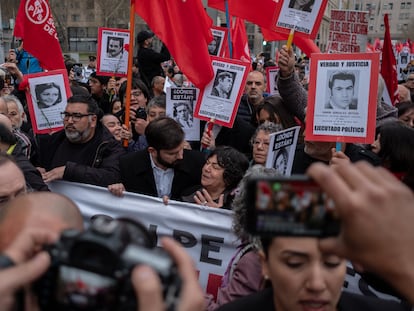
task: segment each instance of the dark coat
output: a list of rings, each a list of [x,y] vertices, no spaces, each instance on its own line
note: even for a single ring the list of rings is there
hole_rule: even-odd
[[[139,71],[140,71],[141,78],[145,83],[150,90],[151,86],[152,79],[156,76],[164,76],[164,74],[161,67],[161,63],[170,59],[170,54],[165,46],[163,45],[160,53],[157,52],[150,48],[139,47],[138,54],[137,53]]]
[[[20,141],[18,141],[11,155],[12,155],[18,167],[20,168],[24,175],[26,183],[28,189],[31,189],[37,191],[49,191],[48,186],[44,182],[40,173],[33,165],[26,156],[23,151]]]
[[[347,143],[344,153],[349,157],[351,162],[366,161],[375,166],[380,166],[381,162],[380,158],[376,154],[371,151],[364,148],[358,145]],[[302,144],[297,146],[293,163],[292,168],[292,174],[305,174],[307,170],[312,163],[319,162],[323,162],[310,156],[304,151],[304,145]]]
[[[149,154],[147,150],[140,150],[142,151],[133,152],[121,157],[120,162],[121,180],[127,191],[158,197],[157,191]],[[184,150],[183,159],[174,169],[174,176],[171,191],[171,199],[180,200],[182,192],[191,186],[199,184],[201,179],[201,171],[205,161],[205,156],[203,153],[196,151]]]
[[[341,311],[390,311],[407,310],[407,308],[397,302],[378,299],[374,297],[370,297],[344,292],[342,292],[337,309]],[[217,311],[245,311],[255,310],[266,311],[277,311],[275,308],[273,298],[273,292],[272,288],[268,288],[262,291],[233,301],[218,308]]]
[[[70,143],[67,139],[64,130],[58,132],[51,135],[38,135],[37,137],[39,160],[38,165],[45,168],[48,171],[56,167],[62,166],[66,166],[64,173],[63,179],[69,181],[84,183],[106,187],[108,185],[120,182],[119,163],[119,157],[126,152],[119,142],[115,140],[111,133],[107,129],[102,126],[98,125],[93,138],[85,144],[78,144]]]

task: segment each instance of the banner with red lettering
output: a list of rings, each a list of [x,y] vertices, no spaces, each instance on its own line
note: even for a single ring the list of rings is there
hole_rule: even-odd
[[[114,217],[126,217],[143,223],[154,237],[171,236],[181,242],[195,262],[199,273],[199,280],[202,287],[209,293],[216,295],[217,290],[221,283],[221,279],[227,267],[229,261],[236,251],[237,239],[232,231],[232,212],[228,210],[213,208],[170,200],[168,205],[163,204],[162,199],[133,193],[125,193],[123,197],[117,197],[113,195],[105,188],[83,184],[61,181],[56,181],[48,185],[52,191],[63,194],[72,199],[79,207],[86,222],[95,214],[104,214]]]
[[[367,45],[368,21],[368,12],[361,11],[339,10],[331,10],[331,16],[329,37],[327,49],[327,52],[335,53],[340,52],[346,53],[347,52],[365,52]]]
[[[22,39],[24,44],[24,49],[38,59],[41,67],[47,70],[65,69],[63,57],[50,7],[47,0],[22,0],[17,14],[14,32],[14,36]]]

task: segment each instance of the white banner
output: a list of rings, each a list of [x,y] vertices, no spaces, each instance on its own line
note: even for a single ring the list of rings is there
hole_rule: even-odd
[[[86,221],[96,214],[104,214],[113,217],[125,217],[142,222],[157,239],[161,236],[171,236],[180,241],[194,260],[199,271],[199,280],[202,287],[209,293],[215,294],[228,264],[234,253],[238,242],[232,231],[232,212],[228,210],[205,207],[171,200],[167,206],[163,204],[160,198],[153,197],[126,192],[124,196],[120,198],[113,195],[105,188],[84,184],[61,181],[56,181],[48,185],[51,191],[63,194],[73,200],[79,207]]]

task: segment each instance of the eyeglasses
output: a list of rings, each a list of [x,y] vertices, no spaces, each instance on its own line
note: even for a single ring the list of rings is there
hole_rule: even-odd
[[[61,112],[61,118],[66,121],[70,119],[68,118],[72,118],[73,121],[76,122],[80,121],[82,118],[88,116],[93,115],[95,114],[89,113],[87,114],[75,113]]]
[[[211,165],[212,168],[216,170],[222,170],[224,169],[219,163],[215,162],[210,162],[208,159],[205,164],[207,167],[207,165]]]
[[[263,145],[261,146],[268,148],[270,144],[269,142],[265,141],[258,140],[254,140],[253,143],[254,147],[255,146]]]
[[[143,94],[142,93],[141,91],[133,91],[129,94],[131,94],[131,96],[138,97]]]

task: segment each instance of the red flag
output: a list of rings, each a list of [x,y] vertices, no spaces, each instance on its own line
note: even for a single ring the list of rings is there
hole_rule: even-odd
[[[212,22],[205,11],[201,1],[197,0],[181,1],[183,0],[151,0],[147,1],[136,1],[135,7],[137,14],[142,17],[153,31],[167,47],[174,58],[179,67],[191,82],[201,89],[211,81],[214,75],[210,57],[207,46],[213,39],[211,31]]]
[[[246,62],[250,62],[250,54],[249,50],[246,30],[244,20],[240,18],[236,18],[234,23],[233,24],[232,34],[233,52],[233,57],[231,58],[241,60]]]
[[[229,11],[232,16],[237,16],[256,24],[269,29],[273,28],[273,21],[276,8],[279,4],[273,0],[228,0]],[[224,0],[208,0],[208,7],[214,8],[218,10],[225,11]]]
[[[398,101],[398,83],[397,76],[396,61],[392,46],[389,27],[388,14],[384,14],[384,22],[385,32],[382,52],[381,75],[383,76],[391,101],[392,105],[395,105]]]
[[[293,39],[293,43],[301,49],[303,53],[310,57],[312,53],[321,53],[321,52],[319,48],[315,43],[313,40],[299,36],[294,36]],[[261,28],[262,33],[265,40],[268,41],[276,41],[287,40],[288,38],[288,34],[280,33],[267,29],[263,28]]]
[[[24,49],[38,59],[41,67],[47,70],[65,69],[62,53],[49,4],[47,0],[37,1],[39,0],[22,0],[20,3],[19,10],[17,14],[14,32],[14,36],[23,39],[24,45]]]

